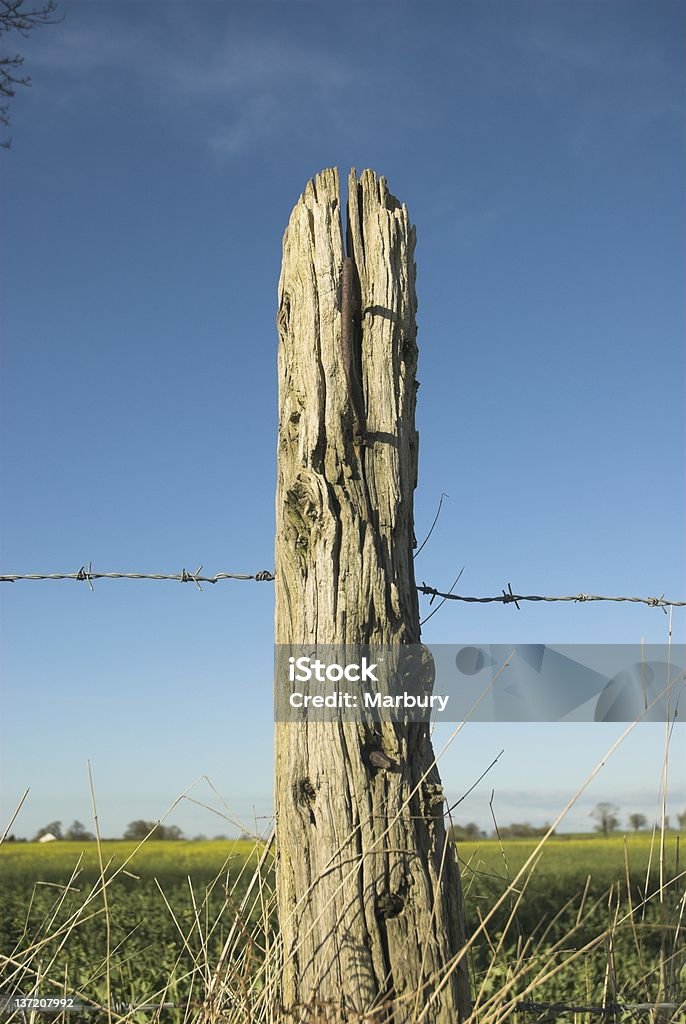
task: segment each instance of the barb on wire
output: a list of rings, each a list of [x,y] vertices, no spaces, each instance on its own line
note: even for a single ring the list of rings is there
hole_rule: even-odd
[[[185,568],[182,569],[181,578],[181,582],[194,582],[200,591],[202,591],[202,588],[198,579],[200,573],[203,567],[204,566],[200,565],[195,573],[188,573]]]
[[[92,562],[89,561],[88,569],[86,570],[85,566],[82,565],[76,577],[79,580],[83,580],[87,581],[91,591],[95,590],[92,584]]]
[[[463,566],[453,583],[447,595],[439,595],[444,597],[443,599],[437,607],[428,615],[424,619],[420,620],[420,626],[424,625],[443,605],[448,598],[449,595],[452,595],[452,591],[459,581],[464,571],[465,566]],[[429,605],[431,605],[436,596],[439,596],[437,591],[433,588],[431,588],[433,595]]]

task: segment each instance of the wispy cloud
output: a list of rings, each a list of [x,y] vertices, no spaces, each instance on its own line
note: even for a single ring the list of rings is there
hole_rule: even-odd
[[[566,114],[570,148],[577,156],[595,148],[610,136],[633,142],[667,119],[680,118],[682,109],[681,53],[676,54],[673,61],[664,59],[669,50],[660,34],[653,31],[652,16],[648,8],[646,30],[639,38],[635,29],[618,30],[613,20],[596,24],[583,18],[583,9],[574,9],[572,18],[563,8],[553,8],[546,17],[533,19],[519,27],[515,35],[515,43],[526,58],[532,85],[542,106],[555,105],[556,110]],[[627,72],[639,88],[633,88],[630,103],[625,96]],[[595,19],[595,11],[589,6],[588,14]]]
[[[38,38],[30,56],[32,68],[52,75],[52,96],[57,102],[61,91],[72,97],[76,91],[103,97],[132,90],[142,104],[154,104],[181,117],[191,118],[215,153],[234,156],[255,143],[287,130],[283,115],[296,110],[310,113],[337,99],[353,78],[350,66],[334,48],[320,42],[309,45],[275,27],[231,26],[227,20],[214,18],[216,24],[189,21],[172,4],[161,23],[149,20],[132,28],[131,8],[123,8],[127,16],[115,17],[112,8],[88,17],[83,8],[73,9],[66,20]]]
[[[238,155],[260,139],[271,135],[278,130],[280,122],[279,109],[274,97],[267,95],[250,96],[238,109],[227,115],[225,121],[210,133],[207,140],[212,150],[219,156],[230,157]]]
[[[304,46],[291,37],[281,36],[251,36],[244,32],[238,37],[229,33],[209,46],[204,44],[205,53],[174,60],[174,66],[168,68],[167,80],[171,88],[189,97],[198,96],[224,97],[241,94],[249,90],[315,88],[320,92],[338,91],[351,80],[351,72],[335,52],[324,47]]]
[[[537,826],[546,823],[552,823],[566,805],[572,794],[565,789],[518,789],[496,788],[493,803],[493,808],[498,825],[527,821]],[[650,822],[656,819],[657,797],[655,791],[648,788],[639,790],[629,787],[619,790],[614,787],[606,791],[596,790],[582,794],[575,803],[559,826],[560,830],[593,831],[592,811],[599,802],[606,801],[618,806],[620,822],[625,826],[630,813],[644,813]],[[469,820],[476,820],[482,828],[489,830],[493,827],[489,804],[491,789],[487,787],[474,791],[453,816],[455,820],[463,823]],[[676,825],[676,815],[686,807],[686,785],[676,784],[670,788],[668,813],[672,814],[672,822]],[[455,795],[448,797],[449,803],[459,798]]]

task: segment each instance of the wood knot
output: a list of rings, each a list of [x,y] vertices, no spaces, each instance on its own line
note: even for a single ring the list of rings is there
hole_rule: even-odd
[[[304,799],[308,802],[313,802],[316,796],[316,792],[312,783],[308,776],[300,780],[300,791]]]
[[[316,824],[316,821],[312,806],[316,798],[316,791],[309,777],[305,776],[299,780],[295,781],[292,788],[292,793],[294,801],[296,805],[304,808],[308,813],[311,824]]]
[[[277,316],[277,328],[282,339],[287,337],[290,325],[291,305],[290,294],[284,293]]]
[[[405,900],[403,896],[396,892],[385,892],[377,895],[375,902],[375,912],[377,917],[383,920],[387,920],[398,916],[404,908]]]

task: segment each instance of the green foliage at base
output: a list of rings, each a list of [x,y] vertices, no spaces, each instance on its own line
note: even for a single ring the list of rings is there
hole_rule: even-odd
[[[475,990],[483,1001],[507,984],[517,970],[525,970],[510,992],[517,995],[545,964],[550,972],[567,959],[571,962],[526,996],[541,1001],[601,1001],[609,974],[618,999],[633,1002],[656,998],[661,941],[673,931],[673,916],[679,893],[672,885],[661,902],[654,895],[658,888],[658,846],[651,851],[650,836],[637,835],[572,839],[555,837],[548,841],[532,873],[528,871],[490,919],[469,953]],[[139,1003],[146,1001],[202,999],[208,971],[216,964],[263,847],[253,842],[147,842],[136,851],[136,842],[105,842],[101,848],[108,878],[125,865],[107,888],[110,989],[114,1000]],[[12,962],[25,961],[26,951],[50,935],[33,961],[55,982],[68,977],[68,988],[103,1002],[107,991],[105,966],[108,940],[97,845],[54,841],[47,845],[11,844],[0,847],[0,951],[12,960],[3,967],[3,989],[12,975]],[[537,839],[482,841],[458,843],[470,934],[478,928],[536,847]],[[676,874],[676,837],[668,837],[667,878]],[[262,941],[254,942],[249,955],[260,958]],[[40,991],[55,994],[56,985],[44,980]],[[257,906],[243,925],[257,922],[261,912]],[[267,891],[274,882],[269,869],[264,880]]]

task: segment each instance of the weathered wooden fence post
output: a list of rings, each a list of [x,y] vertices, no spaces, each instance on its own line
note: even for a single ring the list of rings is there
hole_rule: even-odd
[[[414,234],[406,209],[387,190],[386,181],[370,171],[350,175],[347,224],[348,262],[343,247],[338,172],[329,168],[310,181],[292,213],[285,233],[279,295],[279,409],[276,560],[276,644],[419,644],[420,630],[413,567],[413,494],[417,481],[418,436],[414,427],[416,354]],[[458,957],[465,941],[462,895],[455,853],[445,837],[443,797],[426,724],[304,721],[276,724],[277,891],[284,962],[282,1000],[296,1020],[339,1021],[376,1009],[366,1020],[411,1021],[425,1009],[424,1021],[452,1024],[470,1015],[470,997],[466,960]],[[384,756],[399,770],[383,771]],[[369,758],[370,743],[382,758]]]

